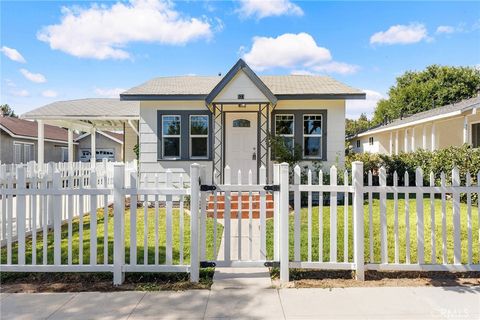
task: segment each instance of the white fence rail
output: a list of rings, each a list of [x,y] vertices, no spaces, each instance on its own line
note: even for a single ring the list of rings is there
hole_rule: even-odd
[[[16,168],[15,174],[4,171],[0,178],[1,214],[2,224],[1,271],[69,272],[113,271],[115,284],[123,283],[124,272],[190,272],[192,281],[198,281],[200,261],[207,260],[207,247],[213,247],[213,262],[218,266],[250,267],[270,262],[280,262],[280,280],[289,281],[289,268],[306,268],[355,270],[357,279],[363,280],[365,270],[466,271],[480,271],[480,211],[478,203],[480,184],[472,185],[469,173],[461,187],[458,169],[452,171],[452,183],[447,186],[445,173],[440,174],[441,185],[436,185],[433,173],[428,176],[429,184],[424,186],[424,174],[417,168],[415,186],[408,186],[408,174],[403,178],[407,185],[399,186],[397,173],[393,174],[393,183],[389,187],[384,167],[379,171],[379,186],[373,186],[371,172],[364,183],[363,163],[354,162],[351,172],[340,172],[334,167],[315,176],[309,170],[303,182],[300,167],[293,168],[293,184],[289,180],[289,168],[287,164],[274,165],[273,176],[274,185],[267,185],[265,168],[259,168],[259,183],[254,184],[251,172],[247,184],[231,184],[231,169],[225,168],[223,184],[214,180],[212,192],[200,185],[206,182],[205,172],[197,163],[190,167],[190,181],[184,181],[182,176],[174,183],[173,173],[167,169],[165,178],[140,176],[134,170],[126,170],[124,165],[116,164],[106,170],[77,167],[78,174],[63,174],[60,166],[43,175],[32,174],[23,166]],[[267,230],[267,192],[273,192],[272,233]],[[214,244],[207,246],[207,223],[213,224]],[[219,248],[216,241],[220,224],[224,226],[223,244]],[[257,229],[252,227],[256,223],[258,227],[259,237],[258,250],[254,250],[253,234]],[[254,224],[252,200],[258,202],[258,220]],[[209,221],[207,215],[209,201],[214,201]],[[237,196],[237,208],[232,207],[233,196]],[[241,237],[248,234],[248,241],[242,244]],[[247,217],[242,217],[244,206],[248,208]],[[239,239],[236,244],[232,241],[234,232]],[[114,202],[113,211],[109,206],[110,198]],[[219,209],[223,210],[223,218],[218,217]],[[129,210],[125,211],[126,202],[131,204]],[[186,210],[188,200],[191,210]],[[238,171],[238,182],[242,173]],[[220,206],[220,196],[224,203]]]

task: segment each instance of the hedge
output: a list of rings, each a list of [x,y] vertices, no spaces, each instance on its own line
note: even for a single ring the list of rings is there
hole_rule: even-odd
[[[422,168],[424,175],[424,184],[429,184],[429,178],[430,172],[434,172],[436,184],[440,184],[440,178],[441,172],[445,173],[447,183],[451,183],[451,172],[454,166],[459,167],[462,186],[466,179],[466,175],[470,173],[472,185],[477,183],[477,174],[480,170],[480,148],[473,148],[467,145],[460,147],[450,147],[445,149],[434,151],[419,150],[411,153],[401,153],[398,155],[387,155],[367,153],[355,154],[350,154],[346,156],[346,168],[351,171],[351,163],[354,161],[361,161],[364,163],[365,181],[370,170],[377,177],[379,168],[383,166],[386,168],[388,185],[392,185],[394,172],[397,172],[399,180],[399,185],[404,185],[404,174],[407,170],[409,174],[409,185],[415,185],[415,171],[417,167]]]

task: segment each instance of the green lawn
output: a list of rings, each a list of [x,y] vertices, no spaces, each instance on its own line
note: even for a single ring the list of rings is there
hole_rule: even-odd
[[[401,264],[406,261],[406,244],[405,203],[404,199],[399,199],[398,213],[399,229],[399,259]],[[410,208],[410,250],[411,263],[417,263],[417,231],[416,200],[409,200]],[[378,199],[373,199],[373,234],[374,262],[380,262],[380,211]],[[393,200],[388,199],[387,204],[387,213],[388,263],[394,263],[394,215]],[[442,227],[441,200],[435,199],[435,219],[436,251],[437,263],[442,261]],[[426,198],[424,202],[425,240],[425,263],[431,263],[431,246],[430,199]],[[344,261],[344,206],[338,206],[337,219],[337,261]],[[301,208],[301,261],[308,261],[308,217],[307,208]],[[327,205],[323,207],[323,261],[329,261],[330,219],[330,209]],[[447,213],[446,217],[447,225],[447,247],[448,263],[453,263],[453,224],[452,201],[447,201]],[[318,231],[319,207],[312,207],[312,261],[318,261],[319,251]],[[472,216],[473,262],[479,263],[479,224],[477,207],[472,207]],[[462,263],[467,263],[467,254],[468,250],[467,239],[467,204],[461,204],[461,211]],[[365,219],[365,261],[370,262],[369,225],[369,212],[368,205],[364,205]],[[268,219],[267,224],[267,251],[269,260],[273,258],[273,219]],[[353,261],[353,228],[352,209],[350,205],[349,210],[349,261]],[[293,260],[293,247],[294,239],[293,235],[294,217],[290,214],[290,259]]]
[[[155,260],[155,209],[149,207],[147,216],[148,220],[148,260],[151,265]],[[139,264],[143,264],[144,250],[144,209],[140,207],[137,211],[137,260]],[[173,209],[173,264],[179,264],[180,252],[180,214],[178,209]],[[165,263],[166,225],[166,209],[159,209],[159,264]],[[97,263],[102,264],[104,260],[104,219],[103,210],[99,210],[97,218]],[[83,222],[83,263],[88,265],[90,254],[90,216],[85,214]],[[72,225],[73,232],[72,251],[73,255],[72,264],[78,264],[79,260],[79,249],[80,245],[79,236],[79,219],[75,218]],[[188,265],[190,257],[190,217],[186,212],[184,215],[184,263]],[[108,259],[109,263],[113,263],[113,211],[109,208],[108,225]],[[130,209],[125,212],[125,260],[127,264],[130,260]],[[213,259],[213,219],[208,218],[207,221],[207,227],[206,238],[207,246],[206,251],[207,255],[207,259]],[[62,264],[67,264],[68,260],[68,224],[65,223],[62,227],[62,240],[61,244]],[[43,264],[43,232],[37,233],[37,264]],[[48,263],[53,265],[53,231],[48,232],[47,251]],[[32,257],[32,242],[30,237],[26,245],[26,263],[31,265]],[[217,248],[220,248],[221,237],[223,230],[223,226],[217,223]],[[6,247],[2,247],[0,250],[1,263],[6,263]],[[12,262],[17,264],[17,246],[15,242],[13,246]]]

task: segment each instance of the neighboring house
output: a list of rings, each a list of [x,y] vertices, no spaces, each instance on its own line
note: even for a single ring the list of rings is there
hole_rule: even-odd
[[[258,76],[240,59],[224,77],[183,76],[155,78],[139,86],[128,90],[120,95],[122,101],[140,101],[139,139],[140,151],[140,171],[147,174],[163,172],[167,169],[188,173],[191,164],[196,162],[205,165],[209,179],[215,174],[218,182],[223,180],[223,168],[228,165],[232,170],[232,182],[237,184],[237,170],[242,170],[244,177],[242,183],[247,183],[248,171],[252,171],[255,184],[261,166],[266,166],[268,179],[272,179],[272,159],[267,142],[269,134],[282,136],[291,145],[297,143],[302,146],[303,164],[309,165],[314,161],[319,161],[326,167],[335,164],[344,166],[345,102],[349,99],[365,99],[364,93],[328,77],[303,75]]]
[[[109,161],[123,161],[123,157],[124,151],[123,147],[124,143],[124,134],[108,131],[96,131],[96,161],[102,161],[102,159],[106,159]],[[78,144],[76,161],[81,161],[83,162],[90,161],[91,155],[91,140],[90,133],[85,133],[74,139]]]
[[[33,160],[37,161],[37,122],[11,117],[6,117],[0,116],[0,162],[8,164],[13,163],[26,163]],[[67,161],[68,144],[67,143],[67,130],[55,126],[45,125],[44,129],[45,141],[44,145],[45,151],[45,163],[50,161],[59,162]]]
[[[457,103],[436,108],[394,121],[385,125],[379,126],[346,138],[351,146],[353,152],[360,153],[365,152],[387,154],[397,154],[401,152],[411,152],[420,149],[429,150],[433,151],[451,146],[460,146],[464,144],[468,144],[474,147],[480,147],[480,113],[477,112],[480,105],[480,95]]]

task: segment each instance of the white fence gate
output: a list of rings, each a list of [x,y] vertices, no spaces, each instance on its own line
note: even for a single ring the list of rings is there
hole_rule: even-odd
[[[115,285],[123,282],[125,272],[190,272],[191,280],[198,281],[200,261],[211,261],[217,266],[238,267],[280,264],[280,281],[288,281],[290,268],[340,269],[355,270],[357,279],[363,280],[365,270],[465,271],[480,271],[480,207],[478,203],[480,185],[472,186],[469,173],[465,178],[465,186],[460,186],[459,169],[453,168],[450,185],[442,172],[440,186],[436,186],[433,174],[429,175],[429,186],[423,186],[423,173],[417,168],[415,186],[408,186],[408,174],[404,177],[407,185],[399,186],[397,173],[393,175],[393,186],[388,186],[384,167],[379,171],[379,186],[372,186],[372,174],[368,173],[368,183],[364,184],[363,163],[354,162],[351,174],[343,172],[343,183],[338,185],[337,168],[331,167],[329,174],[329,184],[325,184],[322,171],[315,177],[308,171],[306,183],[302,183],[299,166],[294,169],[293,185],[289,180],[289,168],[287,164],[274,165],[273,185],[266,184],[265,168],[259,170],[259,184],[231,184],[231,171],[226,167],[224,183],[205,184],[205,174],[197,164],[191,165],[189,181],[172,184],[172,174],[168,169],[163,182],[156,176],[153,184],[145,182],[148,177],[139,177],[134,167],[127,171],[123,164],[115,164],[111,174],[98,168],[76,174],[67,170],[63,177],[60,168],[53,168],[51,174],[30,174],[25,167],[18,167],[15,174],[3,174],[0,179],[2,245],[0,249],[0,271],[5,272],[113,272]],[[224,241],[220,247],[207,243],[207,223],[213,223],[214,240],[218,237],[219,223],[224,226]],[[273,192],[273,210],[271,239],[267,239],[267,194]],[[254,223],[251,201],[259,201],[259,219]],[[207,218],[207,199],[213,200],[212,219]],[[237,236],[248,235],[246,243],[232,241],[234,232]],[[243,218],[242,199],[248,203],[248,216]],[[218,216],[221,195],[223,199],[223,218]],[[237,208],[231,206],[234,195],[240,196]],[[213,246],[213,257],[207,257],[207,246]],[[258,243],[254,242],[254,227],[259,231]],[[248,248],[246,256],[242,256],[242,248],[245,244]],[[113,210],[109,206],[109,198],[113,199]],[[130,203],[130,209],[125,211],[125,203]],[[475,194],[477,198],[475,207],[472,199]],[[269,254],[267,243],[273,244]],[[237,211],[237,219],[230,216]],[[388,215],[389,210],[393,210],[393,216]],[[178,241],[178,251],[173,249]],[[293,199],[293,211],[289,209]],[[409,201],[413,193],[416,198]],[[440,200],[440,208],[435,207]],[[461,203],[462,195],[466,201]]]

